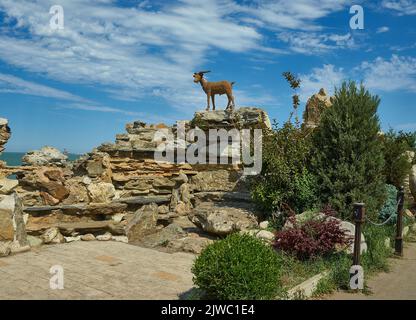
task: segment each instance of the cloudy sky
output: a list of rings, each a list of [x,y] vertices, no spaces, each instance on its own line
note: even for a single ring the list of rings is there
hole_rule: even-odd
[[[115,134],[123,132],[125,123],[135,120],[156,123],[162,122],[171,123],[179,119],[189,119],[194,112],[205,108],[205,98],[201,88],[192,82],[192,72],[210,69],[209,80],[236,80],[235,93],[237,106],[257,106],[266,109],[271,117],[281,122],[289,117],[291,92],[281,76],[282,72],[289,70],[302,78],[301,97],[303,102],[302,109],[308,96],[324,87],[330,92],[344,80],[351,79],[361,81],[374,93],[382,97],[379,112],[383,129],[416,130],[416,0],[337,1],[331,0],[202,0],[163,1],[159,0],[0,0],[0,117],[9,118],[13,134],[7,146],[7,151],[26,151],[48,144],[77,153],[86,152],[103,142],[114,140]],[[350,7],[358,4],[364,8],[364,29],[352,30],[350,26]],[[64,11],[64,29],[56,30],[50,26],[52,5],[61,5]],[[216,106],[225,106],[226,101],[222,96]]]

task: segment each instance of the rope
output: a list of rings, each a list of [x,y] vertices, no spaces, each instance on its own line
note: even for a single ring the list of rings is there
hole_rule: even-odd
[[[366,221],[375,226],[382,226],[388,223],[393,217],[395,213],[393,211],[391,214],[384,222],[380,223],[376,223],[372,221],[366,217]],[[397,212],[400,200],[399,200],[396,205],[396,212]]]

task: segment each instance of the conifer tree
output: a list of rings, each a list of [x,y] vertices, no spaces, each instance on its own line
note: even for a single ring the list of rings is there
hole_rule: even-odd
[[[376,216],[385,199],[385,193],[383,171],[384,160],[379,136],[380,128],[379,119],[377,115],[377,110],[380,100],[377,96],[373,96],[361,85],[359,89],[353,81],[342,83],[341,88],[336,90],[332,107],[327,109],[322,116],[320,125],[313,134],[313,148],[312,165],[317,176],[320,198],[322,203],[328,203],[340,213],[342,219],[352,219],[353,202],[364,202],[368,215]]]

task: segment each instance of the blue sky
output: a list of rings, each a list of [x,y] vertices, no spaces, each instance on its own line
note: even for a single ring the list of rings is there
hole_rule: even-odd
[[[0,0],[0,117],[9,118],[13,136],[7,145],[7,151],[24,151],[50,145],[77,153],[85,153],[105,141],[113,141],[116,133],[122,133],[127,122],[140,120],[151,123],[165,122],[170,124],[179,119],[190,119],[195,111],[205,108],[205,97],[200,87],[192,82],[192,72],[210,69],[209,80],[236,80],[235,93],[237,106],[257,106],[265,109],[271,117],[280,122],[287,120],[290,109],[291,92],[281,75],[283,71],[290,70],[302,79],[301,89],[302,111],[307,97],[324,87],[330,92],[344,80],[352,79],[363,82],[369,90],[381,98],[379,113],[383,129],[416,130],[416,0],[345,1],[319,0],[246,1],[228,0],[135,1],[97,0]],[[49,9],[53,5],[61,5],[64,10],[64,30],[51,30]],[[358,4],[364,8],[364,30],[350,29],[350,6]],[[227,101],[222,96],[217,102],[217,107],[224,107]]]

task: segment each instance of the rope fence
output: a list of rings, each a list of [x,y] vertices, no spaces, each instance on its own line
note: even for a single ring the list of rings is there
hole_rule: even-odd
[[[375,226],[382,226],[388,223],[394,216],[393,212],[384,222],[378,223],[372,221],[365,216],[365,203],[355,203],[354,206],[355,234],[354,242],[353,263],[353,267],[357,267],[361,268],[360,264],[361,244],[361,234],[362,224],[366,221]],[[396,226],[395,249],[395,254],[399,256],[403,256],[403,217],[404,195],[404,187],[400,187],[397,193],[397,198],[396,211],[397,215]],[[351,282],[356,275],[356,274],[350,272]]]

